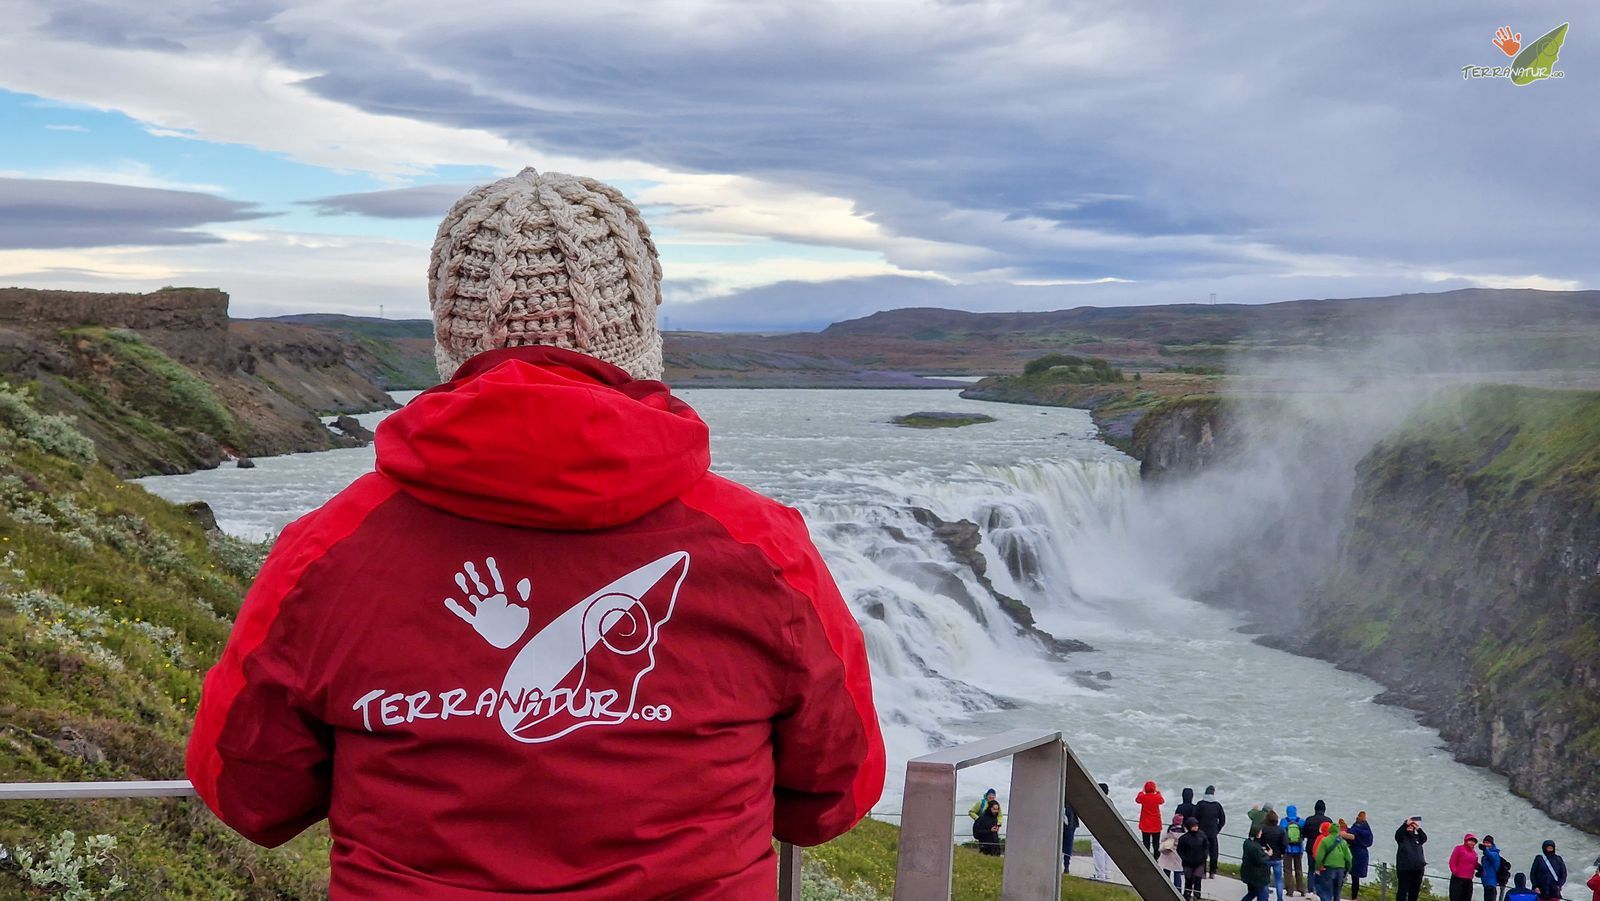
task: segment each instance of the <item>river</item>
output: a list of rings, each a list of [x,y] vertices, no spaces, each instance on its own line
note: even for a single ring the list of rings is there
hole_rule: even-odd
[[[1319,661],[1265,648],[1240,631],[1233,616],[1184,598],[1181,586],[1164,585],[1141,566],[1121,525],[1143,496],[1136,463],[1098,440],[1086,411],[969,402],[943,390],[700,390],[680,391],[713,428],[713,469],[800,508],[866,633],[890,759],[890,785],[877,811],[896,817],[905,760],[937,746],[1018,726],[1060,728],[1126,814],[1145,779],[1156,779],[1172,806],[1182,787],[1215,784],[1235,832],[1252,803],[1297,804],[1306,817],[1315,799],[1327,799],[1331,816],[1349,818],[1366,809],[1378,838],[1372,861],[1393,861],[1392,831],[1406,815],[1422,815],[1429,834],[1430,869],[1439,869],[1465,831],[1494,834],[1517,870],[1526,870],[1543,838],[1554,838],[1575,874],[1600,852],[1600,840],[1547,818],[1488,771],[1459,764],[1409,712],[1373,702],[1380,685]],[[174,501],[206,500],[227,532],[252,538],[268,537],[372,467],[372,450],[361,448],[257,459],[254,470],[230,468],[140,480],[149,489]],[[970,569],[915,518],[914,507],[982,526],[981,548],[996,591],[1027,601],[1043,629],[1097,649],[1059,658],[1019,632]],[[912,430],[891,425],[891,416],[926,409],[982,412],[998,421],[954,429]],[[989,763],[962,776],[966,796],[1009,783],[1005,765]],[[372,427],[384,414],[360,417]]]

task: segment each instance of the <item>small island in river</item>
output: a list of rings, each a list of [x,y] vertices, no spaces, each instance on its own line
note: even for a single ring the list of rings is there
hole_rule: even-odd
[[[994,417],[985,414],[929,411],[922,411],[895,417],[892,422],[903,427],[924,429],[937,428],[953,428],[996,421]]]

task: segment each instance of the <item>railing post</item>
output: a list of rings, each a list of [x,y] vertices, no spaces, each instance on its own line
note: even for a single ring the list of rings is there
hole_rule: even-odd
[[[928,901],[951,898],[954,845],[954,822],[952,812],[955,806],[956,780],[956,765],[912,760],[907,765],[894,897],[898,901]]]
[[[1090,773],[1068,746],[1063,746],[1066,800],[1073,806],[1081,821],[1093,834],[1141,898],[1150,901],[1161,899],[1178,900],[1178,893],[1122,819],[1108,797],[1103,794]]]
[[[783,841],[779,846],[779,882],[778,901],[802,901],[802,849],[798,846]]]
[[[1033,901],[1060,896],[1061,887],[1063,787],[1063,742],[1057,740],[1014,754],[1010,792],[1010,802],[1001,895],[1002,901]]]

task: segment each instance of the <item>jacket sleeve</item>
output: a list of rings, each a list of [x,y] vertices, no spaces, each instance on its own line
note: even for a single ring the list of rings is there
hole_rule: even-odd
[[[782,709],[774,724],[776,802],[774,836],[799,845],[816,845],[848,831],[868,813],[881,796],[885,774],[885,751],[873,699],[863,634],[808,534],[799,513],[785,509],[787,529],[779,552],[781,576],[799,595],[791,622],[792,657]]]
[[[281,615],[285,596],[292,593],[302,568],[294,565],[299,543],[291,540],[275,547],[243,604],[220,660],[206,677],[187,753],[187,771],[199,795],[220,819],[252,841],[271,847],[283,843],[325,815],[328,801],[331,742],[327,729],[297,707],[299,663],[292,658],[293,637],[285,635]]]

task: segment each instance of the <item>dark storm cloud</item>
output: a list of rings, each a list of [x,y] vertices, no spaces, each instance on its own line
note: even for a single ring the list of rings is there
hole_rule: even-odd
[[[145,188],[93,182],[0,177],[0,249],[78,248],[112,246],[200,244],[218,242],[219,238],[189,229],[206,224],[248,220],[266,216],[252,205],[197,192]]]

